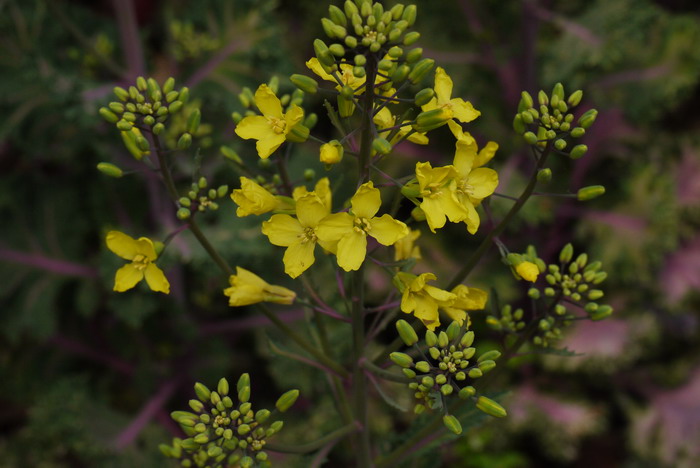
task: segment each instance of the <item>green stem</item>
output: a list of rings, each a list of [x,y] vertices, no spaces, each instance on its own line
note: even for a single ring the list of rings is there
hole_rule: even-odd
[[[365,359],[361,361],[361,366],[373,374],[385,380],[406,384],[412,382],[413,380],[401,374],[397,374],[377,366]]]
[[[215,263],[227,277],[233,275],[234,273],[233,269],[228,264],[218,253],[201,230],[195,220],[191,218],[188,223],[190,230]]]
[[[358,430],[358,426],[353,422],[334,431],[315,441],[304,444],[287,445],[274,443],[270,443],[266,444],[265,449],[273,452],[284,453],[290,453],[303,454],[315,451],[321,448],[327,444],[342,438]]]
[[[543,168],[548,156],[551,151],[551,143],[548,143],[541,155],[538,161],[533,174],[528,184],[523,192],[500,223],[486,236],[478,247],[466,262],[463,267],[453,278],[447,287],[447,290],[451,290],[462,282],[466,278],[489,248],[494,238],[500,235],[513,218],[516,216],[532,194],[537,184],[537,174],[539,170]]]

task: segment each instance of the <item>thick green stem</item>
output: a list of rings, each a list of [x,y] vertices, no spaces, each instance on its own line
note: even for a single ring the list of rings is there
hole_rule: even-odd
[[[410,379],[404,375],[389,371],[373,364],[369,361],[365,359],[361,361],[361,366],[373,374],[385,380],[394,382],[407,384],[413,381],[413,379]]]
[[[501,234],[505,228],[518,213],[525,204],[532,194],[537,184],[537,174],[539,170],[543,168],[548,156],[551,151],[551,143],[548,143],[543,152],[538,160],[535,170],[528,184],[523,192],[500,223],[490,231],[478,247],[465,263],[463,267],[453,278],[447,287],[449,291],[464,281],[486,252],[490,247],[493,239]]]
[[[315,451],[321,448],[327,444],[342,438],[358,430],[358,425],[354,423],[351,423],[338,429],[315,441],[304,444],[297,444],[288,446],[283,444],[271,443],[266,444],[265,449],[273,452],[284,453],[292,453],[303,454]]]

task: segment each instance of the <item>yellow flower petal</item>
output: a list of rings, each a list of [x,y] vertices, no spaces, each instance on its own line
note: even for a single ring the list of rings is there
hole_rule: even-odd
[[[323,218],[329,214],[329,210],[315,193],[311,193],[299,198],[296,205],[296,212],[300,225],[306,228],[315,228]]]
[[[322,201],[329,211],[332,209],[332,193],[330,189],[330,183],[328,178],[324,177],[319,180],[316,184],[314,190],[316,194]]]
[[[453,303],[453,307],[466,310],[483,310],[487,304],[488,294],[486,291],[476,288],[460,284],[451,291],[458,297]]]
[[[224,289],[224,294],[229,296],[229,306],[242,306],[265,301],[283,304],[292,304],[297,294],[286,288],[269,284],[253,273],[240,267],[237,267],[237,274],[229,277],[231,287]]]
[[[415,241],[420,237],[421,233],[419,230],[410,230],[409,235],[397,241],[394,245],[395,252],[394,255],[394,260],[399,261],[411,258],[422,259],[419,247],[415,245]]]
[[[272,90],[265,84],[261,84],[255,92],[254,100],[255,104],[264,116],[277,118],[279,119],[283,118],[283,115],[281,103],[279,99]]]
[[[339,240],[337,250],[337,261],[339,266],[346,271],[354,271],[359,269],[366,256],[366,252],[367,242],[365,234],[352,231]]]
[[[142,237],[137,240],[119,231],[108,231],[106,238],[107,248],[117,255],[127,260],[132,260],[136,255],[141,255],[152,261],[156,259],[155,249],[151,240],[147,238]]]
[[[389,127],[394,126],[395,119],[391,112],[387,107],[383,107],[379,112],[374,115],[373,120],[375,124],[380,128],[385,128]]]
[[[351,200],[351,208],[354,215],[361,218],[372,218],[378,211],[381,205],[380,191],[374,187],[373,182],[370,181],[360,186]]]
[[[146,267],[144,275],[147,283],[151,290],[165,294],[169,294],[170,290],[170,285],[166,277],[161,269],[154,264],[150,262]]]
[[[480,218],[477,212],[475,207],[467,199],[462,206],[467,210],[468,214],[467,218],[463,220],[467,227],[469,234],[475,234],[480,226]]]
[[[260,158],[262,159],[266,159],[284,143],[285,139],[285,134],[274,134],[264,139],[258,140],[256,144],[256,149]]]
[[[497,172],[489,168],[476,168],[469,175],[467,183],[474,188],[470,195],[472,197],[481,200],[493,194],[498,185],[498,176]]]
[[[287,247],[298,241],[303,234],[304,228],[297,219],[285,214],[275,214],[269,220],[262,223],[262,233],[268,237],[270,243],[274,245]]]
[[[144,275],[143,270],[139,269],[133,264],[129,263],[117,270],[115,277],[115,282],[113,290],[117,292],[123,292],[132,288],[143,279]]]
[[[317,237],[325,242],[337,242],[346,234],[353,230],[354,217],[345,212],[342,212],[329,215],[320,222],[316,230]]]
[[[308,68],[317,75],[324,80],[334,82],[335,84],[335,80],[330,74],[326,73],[317,58],[313,57],[305,63]]]
[[[409,229],[404,223],[393,218],[388,214],[384,214],[383,216],[370,219],[371,230],[368,233],[373,237],[381,244],[387,246],[392,245],[409,234]]]
[[[484,165],[490,161],[494,156],[500,145],[490,140],[485,146],[485,147],[480,150],[474,163],[474,167],[480,167]]]
[[[448,307],[442,309],[451,319],[458,322],[461,327],[464,321],[467,317],[467,313],[464,310]]]
[[[470,145],[461,145],[457,144],[453,164],[453,165],[461,178],[466,178],[472,170],[476,156],[476,144]]]
[[[480,111],[476,110],[473,106],[469,101],[465,101],[461,98],[456,98],[451,100],[451,105],[454,116],[454,118],[461,122],[466,123],[473,121],[481,115]]]
[[[523,279],[530,282],[535,282],[540,272],[538,267],[533,262],[525,261],[515,266],[515,269],[519,276]]]
[[[254,181],[245,177],[240,177],[241,188],[233,190],[231,198],[238,206],[236,214],[239,218],[253,214],[260,215],[276,209],[279,203],[278,199],[274,195]]]
[[[295,125],[296,125],[303,119],[304,113],[303,109],[296,105],[292,105],[284,116],[286,124],[285,129],[285,135],[289,133]]]
[[[425,133],[416,133],[411,134],[407,139],[412,142],[417,144],[424,145],[429,144],[429,139]],[[409,131],[407,126],[405,130],[402,128],[397,135],[397,137],[401,137],[404,134]]]
[[[234,132],[240,137],[244,139],[255,139],[259,140],[271,137],[275,135],[275,133],[267,118],[259,115],[249,116],[242,119],[237,125]]]
[[[442,67],[437,67],[435,74],[435,81],[434,88],[437,98],[437,104],[441,105],[445,104],[449,102],[451,98],[453,88],[453,84],[452,80]]]
[[[290,277],[295,278],[301,274],[313,264],[315,260],[314,254],[315,242],[305,241],[298,240],[298,241],[290,245],[285,252],[283,259],[285,267],[285,271]]]
[[[470,133],[464,131],[461,125],[453,120],[448,121],[448,126],[453,134],[457,140],[457,144],[464,144],[466,145],[475,144],[476,142]]]

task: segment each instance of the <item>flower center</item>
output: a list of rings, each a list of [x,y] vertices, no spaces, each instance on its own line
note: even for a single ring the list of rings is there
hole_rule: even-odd
[[[458,181],[456,188],[456,192],[460,194],[465,194],[471,196],[475,195],[474,194],[474,186],[469,184],[467,179],[462,179]]]
[[[354,228],[353,228],[356,232],[361,233],[365,235],[368,234],[371,229],[370,221],[366,218],[355,217],[354,222]]]
[[[317,236],[313,227],[308,227],[304,229],[304,231],[298,236],[302,238],[301,241],[302,243],[313,242],[317,242]]]
[[[365,37],[369,38],[371,41],[375,41],[377,38],[378,33],[374,30],[369,30],[365,35]]]
[[[137,270],[143,270],[147,267],[150,262],[150,260],[145,256],[140,254],[136,254],[132,260],[132,262],[134,266]]]
[[[429,198],[433,199],[438,198],[442,196],[442,192],[440,184],[436,183],[431,183],[426,186],[421,192],[421,198]]]
[[[267,117],[268,122],[269,124],[272,128],[275,133],[280,134],[284,133],[284,132],[286,128],[286,121],[282,119],[280,119],[273,117]]]

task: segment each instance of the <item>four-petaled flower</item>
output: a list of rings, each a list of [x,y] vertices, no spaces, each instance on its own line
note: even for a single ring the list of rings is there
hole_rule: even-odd
[[[458,175],[453,165],[433,168],[429,162],[422,163],[418,162],[416,166],[416,176],[419,186],[419,196],[423,198],[420,207],[425,214],[427,222],[432,232],[444,226],[447,217],[451,222],[461,222],[469,217],[469,211],[460,203],[456,192],[457,184],[456,180]]]
[[[435,74],[435,79],[434,90],[436,95],[433,99],[422,107],[422,111],[429,111],[435,109],[440,108],[449,113],[450,117],[467,124],[479,117],[480,112],[473,107],[471,103],[460,98],[452,98],[453,82],[442,67],[437,67]]]
[[[442,309],[451,319],[457,321],[461,326],[466,318],[468,320],[467,310],[484,310],[488,297],[488,293],[480,289],[466,286],[460,284],[454,288],[451,292],[456,295],[456,299],[451,305],[442,307]]]
[[[457,295],[451,292],[426,284],[429,281],[438,279],[433,273],[424,273],[417,276],[409,273],[399,272],[393,280],[402,291],[401,310],[405,313],[413,313],[428,329],[433,330],[440,324],[438,309],[451,306],[457,299]]]
[[[153,263],[157,257],[154,244],[150,239],[143,237],[135,239],[119,231],[108,231],[106,238],[107,247],[115,254],[131,262],[117,270],[115,277],[114,291],[123,292],[132,288],[144,278],[151,290],[168,294],[170,290],[170,285],[162,270]]]
[[[279,204],[278,198],[266,189],[258,184],[254,181],[245,177],[240,177],[241,188],[233,190],[231,194],[231,198],[238,206],[236,213],[238,217],[244,217],[252,214],[259,215],[275,210]]]
[[[283,287],[269,284],[261,278],[253,273],[238,266],[236,275],[231,275],[229,279],[230,287],[224,290],[224,294],[229,297],[229,306],[241,306],[253,304],[261,302],[270,302],[282,304],[292,304],[297,296],[295,292]]]
[[[337,242],[337,257],[338,265],[346,271],[353,271],[359,269],[366,256],[367,242],[367,235],[374,237],[381,245],[390,246],[409,233],[407,226],[403,223],[394,219],[386,213],[380,217],[375,217],[381,205],[380,191],[374,187],[371,181],[360,186],[351,200],[351,212],[342,212],[329,215],[320,222],[316,231],[318,238],[322,241],[330,243]]]
[[[243,139],[257,139],[256,148],[260,158],[267,159],[286,139],[292,128],[300,122],[303,117],[303,109],[295,105],[290,106],[287,112],[283,113],[281,102],[274,93],[266,84],[262,84],[256,91],[254,98],[254,103],[263,115],[248,116],[241,120],[235,128],[235,133]]]

